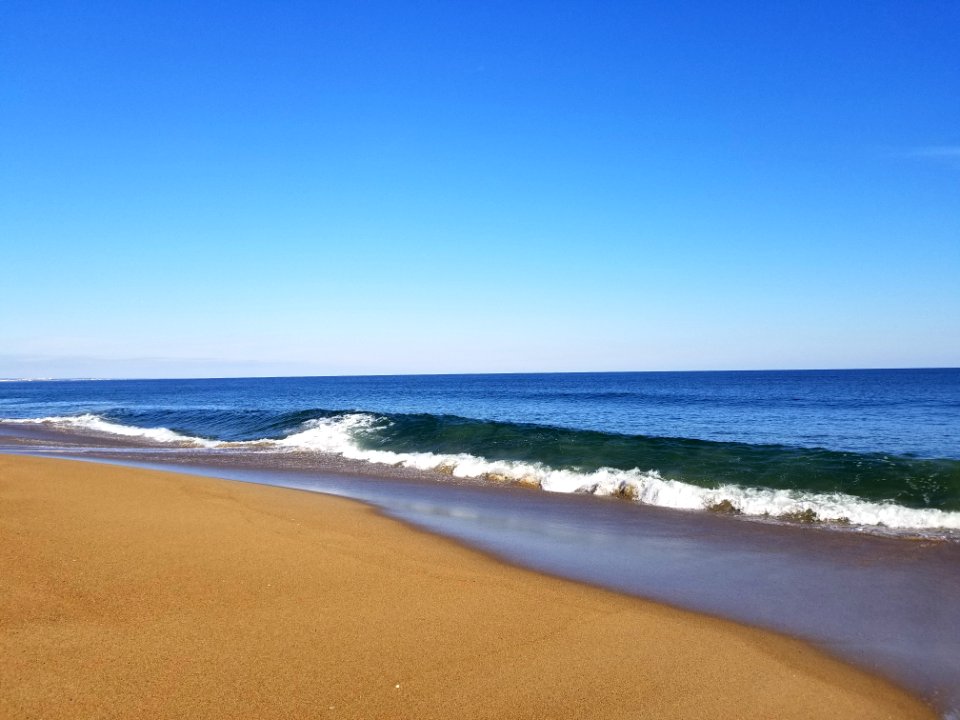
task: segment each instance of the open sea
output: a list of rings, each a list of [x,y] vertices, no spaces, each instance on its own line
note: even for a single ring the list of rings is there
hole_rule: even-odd
[[[36,425],[99,436],[134,439],[148,445],[187,447],[218,453],[240,450],[264,454],[317,453],[366,462],[374,475],[378,466],[400,466],[494,483],[519,483],[554,492],[616,495],[637,503],[680,509],[718,511],[755,517],[910,531],[960,531],[960,369],[891,370],[610,373],[150,380],[0,382],[0,422],[9,425]]]

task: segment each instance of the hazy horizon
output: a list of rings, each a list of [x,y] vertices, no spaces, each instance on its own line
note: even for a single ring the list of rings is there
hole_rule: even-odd
[[[573,370],[475,371],[451,372],[405,372],[396,373],[380,372],[358,373],[343,372],[337,373],[293,373],[272,375],[260,374],[192,375],[188,374],[152,375],[39,375],[35,376],[15,375],[0,375],[0,382],[83,381],[116,380],[190,380],[302,378],[442,376],[507,375],[617,374],[726,373],[829,372],[959,370],[960,366],[943,365],[938,366],[854,367],[787,367],[765,368],[718,368],[654,369]]]

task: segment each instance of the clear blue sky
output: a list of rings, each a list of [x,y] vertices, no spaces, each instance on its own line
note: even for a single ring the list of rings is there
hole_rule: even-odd
[[[940,2],[306,2],[5,2],[0,8],[0,376],[122,376],[930,366],[960,366],[960,2]]]

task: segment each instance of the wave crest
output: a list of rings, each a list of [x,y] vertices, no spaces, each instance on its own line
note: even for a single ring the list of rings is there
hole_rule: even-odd
[[[174,443],[182,446],[213,447],[220,443],[201,438],[183,435],[167,428],[144,428],[111,422],[98,415],[87,413],[75,416],[56,416],[27,419],[0,419],[0,423],[15,424],[49,425],[57,427],[102,434],[142,438],[160,443]]]
[[[310,420],[303,424],[304,429],[281,440],[268,441],[282,448],[317,451],[338,455],[348,459],[443,473],[454,477],[534,485],[548,492],[589,494],[627,497],[639,503],[676,509],[705,510],[727,505],[734,512],[755,516],[814,518],[818,520],[903,529],[960,529],[960,513],[931,509],[908,508],[894,503],[869,502],[845,493],[813,493],[795,490],[744,487],[728,484],[707,488],[664,477],[656,470],[601,468],[591,472],[554,469],[539,463],[489,459],[466,453],[400,452],[363,448],[357,441],[358,434],[373,431],[381,418],[366,413],[353,413],[335,417]]]
[[[134,438],[183,447],[290,452],[319,452],[351,460],[434,472],[458,478],[530,485],[549,492],[620,496],[641,504],[684,510],[719,510],[752,516],[840,522],[863,526],[878,526],[901,530],[960,530],[960,513],[930,508],[910,508],[891,502],[874,502],[841,492],[827,493],[726,484],[705,487],[662,476],[656,469],[622,469],[603,467],[594,470],[558,469],[539,462],[489,459],[475,454],[420,451],[399,452],[394,450],[364,447],[364,440],[375,439],[377,431],[392,422],[387,418],[367,413],[355,412],[305,420],[294,433],[278,439],[219,441],[181,434],[168,428],[145,428],[115,423],[95,414],[31,419],[4,419],[0,422],[15,424],[44,424],[87,432]]]

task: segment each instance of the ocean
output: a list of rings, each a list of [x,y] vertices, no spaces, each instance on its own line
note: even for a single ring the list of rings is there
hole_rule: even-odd
[[[952,537],[960,528],[960,369],[607,373],[148,380],[18,381],[0,383],[0,422],[7,426],[40,426],[104,439],[119,438],[152,447],[189,448],[212,454],[257,453],[268,463],[270,457],[312,454],[336,456],[366,464],[375,476],[380,468],[400,466],[454,478],[538,487],[551,492],[615,495],[633,503],[696,511],[713,511],[775,521],[818,523],[910,533],[919,531]]]

